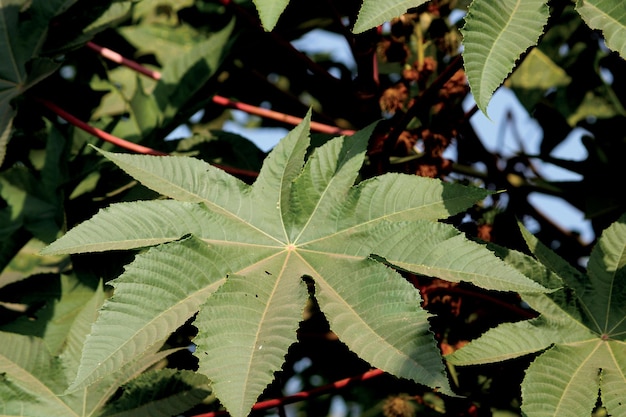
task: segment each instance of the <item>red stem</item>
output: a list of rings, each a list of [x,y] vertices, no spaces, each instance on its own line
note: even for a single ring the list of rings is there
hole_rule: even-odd
[[[213,98],[214,103],[227,107],[243,111],[247,113],[293,125],[299,124],[302,120],[301,118],[243,103],[233,101],[216,94]],[[102,56],[112,61],[132,69],[155,80],[159,80],[162,77],[160,72],[151,70],[134,61],[126,58],[116,52],[104,47],[98,45],[92,42],[88,42],[87,46],[91,49],[97,52]],[[343,129],[317,122],[311,122],[310,126],[311,130],[324,133],[335,134],[352,135],[356,131]]]
[[[343,388],[354,382],[364,381],[383,375],[383,371],[379,369],[373,369],[360,375],[343,379],[308,391],[304,391],[288,396],[276,399],[272,399],[258,402],[251,408],[255,411],[264,410],[305,400],[325,393]],[[228,411],[215,411],[212,412],[196,415],[192,417],[215,417],[221,415],[227,415]]]
[[[167,156],[170,154],[140,145],[134,143],[115,136],[99,129],[91,126],[59,107],[53,103],[43,99],[36,98],[35,100],[42,104],[57,115],[73,125],[100,139],[125,149],[141,154],[160,156]],[[236,176],[254,178],[258,177],[258,172],[212,163],[212,165],[229,173]]]
[[[214,103],[227,107],[243,111],[247,113],[256,115],[293,125],[299,124],[303,119],[298,117],[289,115],[275,111],[243,103],[233,101],[221,96],[216,95],[212,98]],[[355,133],[355,130],[343,129],[312,121],[310,125],[311,130],[324,133],[335,134],[351,135]]]
[[[53,103],[43,99],[35,99],[39,102],[59,116],[75,126],[96,137],[120,147],[141,154],[164,156],[169,154],[151,148],[140,145],[134,143],[117,137],[97,128],[93,127],[67,112]]]
[[[135,61],[128,59],[116,52],[110,49],[98,45],[93,42],[89,41],[86,46],[95,51],[105,58],[109,59],[109,60],[125,66],[134,70],[155,80],[159,80],[161,77],[161,73],[157,71],[151,70],[138,63]]]

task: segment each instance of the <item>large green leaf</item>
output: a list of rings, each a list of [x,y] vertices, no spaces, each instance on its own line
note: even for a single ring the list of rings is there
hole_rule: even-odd
[[[256,400],[280,369],[289,346],[296,341],[296,333],[310,290],[303,277],[314,282],[314,294],[333,331],[360,357],[389,373],[450,392],[440,355],[428,325],[428,315],[420,306],[419,292],[379,259],[413,271],[500,289],[516,288],[533,294],[548,290],[505,264],[485,248],[469,241],[451,226],[436,221],[461,212],[490,193],[482,189],[451,184],[416,176],[390,174],[366,180],[354,187],[373,125],[350,137],[338,137],[317,148],[305,162],[309,146],[310,115],[273,149],[266,159],[256,183],[250,186],[200,160],[184,157],[158,157],[103,153],[112,161],[148,187],[173,199],[116,204],[79,225],[43,251],[47,253],[75,253],[160,245],[140,254],[115,283],[114,297],[107,302],[86,343],[78,376],[70,389],[78,389],[121,368],[157,338],[173,330],[200,309],[196,320],[199,369],[211,379],[214,392],[233,416],[246,416]]]
[[[626,3],[620,0],[576,0],[576,9],[587,24],[593,29],[602,31],[605,39],[606,45],[611,49],[619,53],[622,58],[626,59]]]
[[[463,55],[465,68],[472,94],[479,108],[485,113],[491,96],[513,69],[516,60],[530,47],[536,44],[548,19],[549,13],[545,0],[503,0],[495,2],[490,0],[474,0],[469,8],[462,31],[464,48]]]
[[[626,408],[622,400],[626,394],[626,371],[623,360],[626,355],[626,313],[625,308],[626,294],[626,214],[603,233],[591,254],[586,275],[569,265],[541,243],[526,230],[521,229],[529,247],[539,261],[532,266],[532,259],[519,253],[508,260],[531,278],[545,284],[545,277],[552,276],[553,283],[556,277],[565,284],[563,288],[550,294],[524,294],[524,300],[541,315],[529,321],[502,324],[446,358],[453,364],[466,365],[499,361],[545,350],[529,367],[522,385],[523,412],[530,417],[562,415],[569,416],[590,415],[595,406],[599,389],[603,404],[611,415],[624,415]]]
[[[416,7],[426,2],[428,0],[364,0],[360,9],[358,17],[353,29],[353,32],[358,34],[381,24],[405,13],[411,8]]]

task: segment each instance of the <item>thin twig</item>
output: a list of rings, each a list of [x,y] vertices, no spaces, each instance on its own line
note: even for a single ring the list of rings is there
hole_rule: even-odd
[[[161,77],[161,73],[157,71],[151,70],[135,61],[131,60],[112,50],[98,45],[93,42],[89,41],[86,46],[93,50],[97,52],[103,57],[111,61],[125,66],[132,69],[137,72],[147,76],[155,80],[159,80]]]
[[[235,102],[219,95],[215,95],[212,99],[214,103],[227,107],[243,111],[247,113],[293,125],[299,124],[303,119],[298,117],[240,102]],[[124,57],[118,53],[114,51],[96,44],[88,41],[87,46],[91,49],[97,52],[102,56],[112,61],[132,69],[155,80],[158,80],[162,77],[160,72],[149,69],[134,61]],[[344,129],[316,122],[311,122],[310,126],[311,130],[323,133],[349,135],[355,134],[355,130]]]
[[[227,107],[243,111],[247,113],[256,115],[293,125],[299,124],[303,119],[298,117],[289,115],[279,112],[243,103],[233,101],[221,96],[216,95],[212,98],[214,103]],[[343,129],[312,121],[310,125],[311,130],[323,133],[347,135],[351,135],[355,133],[355,130]]]
[[[288,396],[276,399],[272,399],[258,402],[251,408],[255,411],[264,410],[309,399],[323,394],[329,392],[344,388],[350,384],[375,378],[384,374],[383,370],[377,369],[373,369],[360,375],[343,379],[308,391],[304,391]],[[216,411],[192,416],[195,417],[214,417],[222,415],[228,415],[227,411]]]
[[[40,103],[59,116],[71,124],[100,139],[125,149],[141,154],[163,156],[169,155],[166,153],[128,141],[110,134],[100,129],[93,127],[49,101],[42,99],[35,99]]]
[[[35,100],[42,104],[57,115],[71,124],[100,139],[113,144],[119,147],[141,154],[159,156],[168,156],[170,154],[134,143],[110,134],[97,128],[93,127],[49,101],[37,98]],[[258,172],[254,171],[237,168],[214,163],[210,163],[215,167],[221,169],[230,174],[240,177],[245,177],[254,178],[258,177]]]

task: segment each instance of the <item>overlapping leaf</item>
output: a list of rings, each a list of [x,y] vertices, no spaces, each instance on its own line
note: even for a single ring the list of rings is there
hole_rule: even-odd
[[[518,253],[510,253],[507,260],[530,277],[554,289],[561,281],[565,287],[550,294],[523,294],[524,300],[541,315],[534,320],[502,324],[446,358],[453,364],[466,365],[499,361],[545,350],[529,367],[522,385],[523,404],[522,409],[529,417],[563,415],[567,416],[590,415],[595,406],[599,389],[603,404],[611,415],[625,415],[626,405],[620,398],[626,390],[626,370],[623,359],[626,355],[626,312],[625,307],[626,289],[626,215],[603,233],[589,259],[587,275],[581,273],[540,243],[527,230],[523,230],[527,243],[539,262]]]
[[[353,29],[354,33],[360,33],[372,28],[403,14],[410,8],[419,6],[428,0],[405,0],[401,1],[393,0],[364,0],[360,9],[358,17]]]
[[[586,23],[593,29],[602,31],[607,45],[611,49],[619,53],[622,58],[626,59],[626,3],[620,0],[577,0],[576,5],[576,9]]]
[[[104,299],[104,293],[101,285],[90,298],[83,298],[84,304],[73,320],[71,327],[64,340],[64,348],[60,355],[52,355],[42,338],[12,333],[0,332],[0,407],[3,416],[19,417],[28,416],[35,417],[44,416],[73,417],[99,415],[136,415],[140,412],[148,412],[152,415],[168,416],[183,412],[197,404],[210,393],[206,378],[188,373],[179,373],[172,370],[164,371],[151,371],[133,381],[127,382],[177,349],[159,351],[161,346],[157,343],[150,349],[146,349],[124,368],[91,385],[67,395],[61,395],[76,374],[85,339],[96,317]],[[121,386],[127,383],[125,392],[134,394],[130,398],[126,395],[107,404]],[[59,304],[64,309],[67,301],[62,300]]]
[[[488,250],[464,239],[456,229],[435,221],[459,212],[488,195],[488,191],[412,176],[389,174],[353,185],[363,160],[371,127],[349,137],[336,138],[315,150],[305,163],[309,142],[309,116],[269,154],[254,185],[250,186],[201,161],[184,157],[154,157],[104,153],[107,157],[148,187],[174,199],[115,204],[72,230],[44,251],[48,253],[73,253],[158,246],[140,255],[115,282],[116,294],[106,304],[85,345],[78,377],[70,389],[78,389],[121,368],[156,339],[175,329],[199,309],[195,324],[199,329],[197,353],[201,371],[210,377],[216,395],[234,416],[244,416],[280,368],[289,345],[296,341],[296,332],[308,294],[303,275],[315,282],[315,295],[332,328],[353,351],[373,365],[396,375],[450,392],[438,350],[428,327],[428,314],[420,308],[419,292],[376,257],[417,272],[472,282],[492,288],[520,288],[533,293],[546,289],[504,264]]]

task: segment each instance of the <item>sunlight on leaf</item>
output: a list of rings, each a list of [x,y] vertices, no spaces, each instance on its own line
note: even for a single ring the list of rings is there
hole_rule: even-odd
[[[153,417],[170,417],[183,413],[199,403],[211,393],[206,377],[197,373],[187,370],[161,369],[147,372],[125,385],[121,397],[108,404],[101,416],[106,417],[133,417],[143,415]]]
[[[465,68],[472,94],[479,108],[485,113],[489,102],[494,92],[511,72],[517,59],[530,47],[536,44],[548,19],[549,13],[545,0],[504,0],[496,2],[489,0],[474,0],[469,9],[462,32],[464,49],[463,54]]]
[[[135,261],[128,265],[121,277],[111,283],[117,290],[113,298],[105,302],[97,321],[85,342],[80,365],[76,379],[67,390],[74,391],[117,371],[154,344],[166,337],[194,314],[208,295],[221,285],[225,276],[224,264],[211,264],[211,259],[219,258],[211,255],[209,247],[192,237],[172,244],[158,246],[137,257]],[[176,280],[170,279],[171,273],[180,274]]]
[[[377,261],[382,255],[392,264],[420,273],[497,289],[512,288],[541,293],[548,290],[508,266],[487,249],[468,240],[452,227],[437,221],[463,211],[491,193],[485,190],[416,176],[387,174],[355,184],[374,126],[370,126],[351,136],[332,139],[308,155],[310,114],[279,143],[266,159],[256,182],[251,186],[204,162],[188,157],[159,157],[102,153],[148,187],[173,199],[114,204],[78,226],[43,251],[49,253],[97,251],[157,246],[137,255],[121,277],[113,281],[116,293],[105,305],[85,345],[78,376],[71,391],[123,368],[131,359],[200,310],[196,318],[199,370],[210,378],[216,395],[234,417],[245,416],[282,365],[289,346],[294,343],[302,312],[311,290],[335,333],[352,351],[375,367],[451,394],[441,359],[417,290],[393,269]],[[308,288],[302,277],[312,278],[313,286]]]
[[[626,388],[626,370],[622,361],[626,354],[626,313],[623,307],[626,296],[626,250],[626,214],[604,231],[593,250],[589,262],[586,276],[560,258],[522,227],[522,234],[537,260],[531,268],[532,258],[519,254],[507,255],[506,261],[540,283],[546,275],[556,274],[566,287],[549,294],[522,294],[525,301],[541,315],[528,321],[501,324],[459,350],[445,357],[455,365],[468,365],[495,362],[533,353],[539,355],[527,370],[522,386],[522,410],[528,417],[590,415],[595,406],[599,390],[603,404],[611,415],[623,415],[626,409],[620,397]]]
[[[266,31],[270,31],[274,29],[281,15],[289,3],[289,0],[254,0],[254,3],[258,11],[262,25]]]
[[[354,26],[353,32],[357,34],[373,28],[386,22],[407,12],[408,9],[419,6],[428,0],[364,0],[361,7],[357,20]]]
[[[606,45],[611,49],[619,53],[623,59],[626,59],[626,3],[621,0],[576,0],[576,9],[582,17],[585,22],[593,29],[602,31],[605,38]]]

